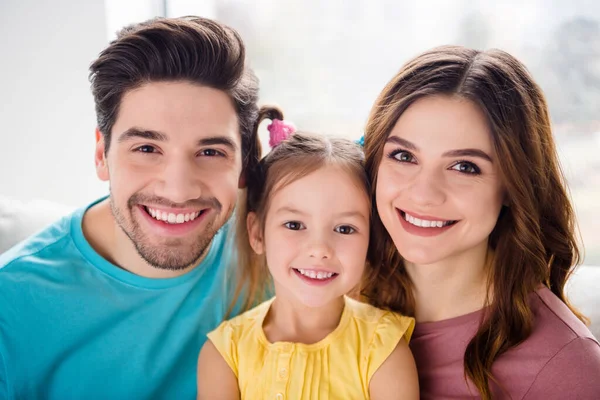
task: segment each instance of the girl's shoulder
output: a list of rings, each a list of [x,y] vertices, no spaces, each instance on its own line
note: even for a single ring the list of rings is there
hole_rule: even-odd
[[[268,311],[273,300],[272,298],[251,309],[233,318],[223,322],[214,330],[209,334],[209,338],[213,339],[216,336],[226,336],[230,340],[236,340],[236,338],[243,334],[247,334],[255,329],[255,327],[262,327],[262,322]]]
[[[352,322],[347,325],[343,340],[340,340],[337,348],[343,348],[343,354],[350,354],[346,349],[354,347],[361,375],[364,382],[369,383],[374,374],[395,350],[401,340],[409,342],[415,326],[414,318],[401,315],[387,310],[383,310],[373,306],[347,297],[346,302],[347,311]]]
[[[403,337],[409,341],[415,326],[415,322],[414,318],[402,315],[391,311],[380,309],[369,304],[365,303],[346,297],[346,305],[351,318],[355,321],[352,325],[356,330],[360,331],[361,336],[370,340],[378,338],[388,337],[396,341]]]

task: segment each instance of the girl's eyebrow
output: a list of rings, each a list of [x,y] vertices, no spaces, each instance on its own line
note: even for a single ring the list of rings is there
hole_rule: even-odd
[[[354,210],[350,210],[352,211],[347,211],[335,213],[331,214],[336,217],[357,217],[365,220],[365,216],[361,212]],[[279,208],[274,212],[279,213],[283,213],[285,212],[294,214],[298,214],[304,216],[308,215],[307,213],[295,208],[288,206],[284,206]]]
[[[302,211],[292,207],[288,206],[285,206],[281,207],[276,210],[276,213],[279,213],[286,212],[295,214],[306,215],[306,213]]]

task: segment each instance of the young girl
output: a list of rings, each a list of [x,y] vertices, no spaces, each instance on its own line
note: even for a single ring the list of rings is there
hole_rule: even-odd
[[[417,322],[411,345],[419,372],[421,399],[460,398],[509,399],[600,399],[600,347],[564,295],[565,283],[578,259],[574,213],[559,166],[544,96],[524,66],[512,56],[498,49],[482,52],[460,47],[440,47],[427,52],[408,62],[383,90],[373,108],[365,134],[366,167],[374,185],[373,192],[378,212],[374,218],[374,244],[369,261],[390,275],[387,295],[383,298],[376,281],[364,286],[364,293],[374,305],[384,304],[399,312],[415,316]]]
[[[198,372],[198,399],[311,399],[418,399],[418,383],[414,361],[407,345],[413,329],[413,319],[352,300],[345,295],[360,285],[362,277],[372,273],[364,266],[369,243],[371,206],[368,181],[364,170],[362,149],[352,141],[299,133],[291,134],[294,128],[284,122],[281,113],[273,108],[261,111],[258,123],[266,116],[274,120],[269,127],[272,150],[248,176],[246,210],[240,222],[240,259],[245,272],[248,302],[257,294],[264,293],[269,283],[268,272],[273,278],[276,297],[223,324],[210,334],[200,354]],[[379,277],[382,291],[386,289],[385,275]]]

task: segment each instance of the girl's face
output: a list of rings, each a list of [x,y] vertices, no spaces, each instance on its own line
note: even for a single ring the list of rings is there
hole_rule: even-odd
[[[251,244],[258,254],[265,253],[269,270],[273,277],[277,298],[284,297],[310,307],[319,307],[339,298],[353,289],[360,281],[364,271],[369,238],[370,208],[367,194],[359,181],[348,172],[336,166],[325,166],[273,192],[262,235],[256,223],[249,223]]]
[[[419,265],[455,260],[472,252],[481,253],[487,246],[488,238],[495,226],[503,204],[504,192],[498,170],[498,161],[494,156],[491,134],[485,116],[475,104],[467,100],[451,97],[433,96],[418,100],[403,113],[387,138],[381,163],[379,167],[376,190],[377,208],[383,223],[400,254],[406,261]]]

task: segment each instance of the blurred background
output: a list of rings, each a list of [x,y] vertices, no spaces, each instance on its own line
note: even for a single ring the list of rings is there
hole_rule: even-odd
[[[245,40],[250,63],[261,80],[261,103],[281,105],[287,117],[303,129],[352,138],[360,137],[373,101],[386,83],[408,59],[429,48],[444,44],[461,44],[479,49],[500,48],[513,54],[526,64],[547,95],[560,154],[576,208],[585,249],[585,264],[600,266],[600,161],[600,4],[598,0],[506,0],[502,1],[444,0],[410,1],[388,0],[198,0],[194,1],[174,0],[0,0],[0,84],[2,99],[0,110],[0,195],[19,201],[41,200],[70,207],[82,206],[107,193],[108,187],[96,178],[93,160],[95,117],[88,79],[88,66],[122,26],[157,16],[200,15],[220,20],[237,29]]]

